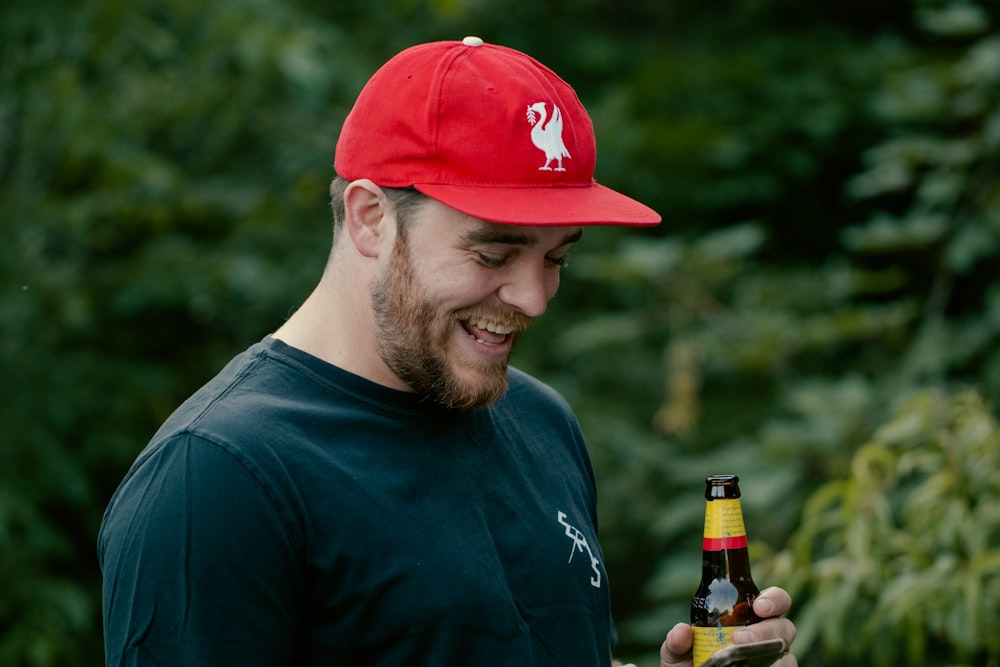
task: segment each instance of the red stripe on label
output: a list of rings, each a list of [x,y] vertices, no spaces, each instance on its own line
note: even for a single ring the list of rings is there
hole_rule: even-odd
[[[728,549],[745,548],[748,546],[746,535],[730,536],[722,538],[703,538],[703,551],[720,551]]]

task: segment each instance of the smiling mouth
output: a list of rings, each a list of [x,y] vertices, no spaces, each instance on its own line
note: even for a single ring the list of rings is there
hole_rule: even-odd
[[[477,320],[460,320],[461,325],[468,335],[480,343],[487,345],[499,345],[505,343],[508,339],[511,333],[515,332],[515,327],[501,324],[485,319]]]

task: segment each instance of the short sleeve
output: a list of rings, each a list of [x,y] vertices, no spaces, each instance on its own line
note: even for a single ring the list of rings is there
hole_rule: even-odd
[[[246,667],[291,664],[294,655],[296,619],[303,586],[301,539],[290,529],[286,509],[246,463],[215,442],[185,433],[160,443],[140,458],[108,506],[98,539],[99,558],[104,578],[103,603],[107,666],[181,665],[198,666],[240,665]]]

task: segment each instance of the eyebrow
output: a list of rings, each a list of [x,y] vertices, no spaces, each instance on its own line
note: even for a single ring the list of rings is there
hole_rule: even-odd
[[[538,243],[537,237],[512,229],[504,229],[493,227],[470,230],[465,236],[466,241],[477,244],[497,244],[523,246],[531,246]],[[573,243],[579,241],[583,235],[583,227],[567,234],[560,240],[556,247]]]

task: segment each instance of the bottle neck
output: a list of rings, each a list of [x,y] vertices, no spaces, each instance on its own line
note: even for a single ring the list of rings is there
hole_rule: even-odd
[[[730,549],[747,549],[747,540],[740,499],[736,498],[718,498],[706,501],[706,508],[703,539],[703,551],[708,552],[724,551]]]
[[[735,581],[752,581],[748,549],[744,547],[719,551],[703,551],[702,570],[702,579],[709,581],[724,579]]]

